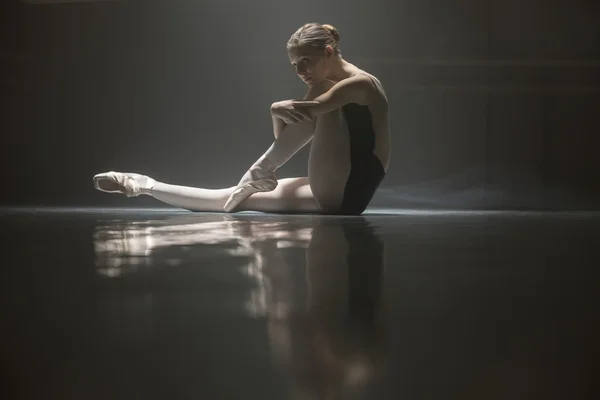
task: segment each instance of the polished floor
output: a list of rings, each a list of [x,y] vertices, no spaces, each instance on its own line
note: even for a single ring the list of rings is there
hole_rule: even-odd
[[[2,399],[216,399],[382,399],[511,399],[596,399],[596,367],[600,349],[599,323],[600,213],[473,212],[433,212],[401,210],[371,210],[362,217],[284,216],[252,213],[206,214],[163,209],[0,209],[2,229]]]

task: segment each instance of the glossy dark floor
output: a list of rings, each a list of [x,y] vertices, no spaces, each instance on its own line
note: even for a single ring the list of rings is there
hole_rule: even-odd
[[[3,210],[0,218],[3,227],[2,298],[3,399],[371,399],[593,399],[593,369],[599,356],[598,286],[600,215],[591,213],[436,213],[381,210],[350,218],[253,214],[196,214],[166,210],[73,209]]]

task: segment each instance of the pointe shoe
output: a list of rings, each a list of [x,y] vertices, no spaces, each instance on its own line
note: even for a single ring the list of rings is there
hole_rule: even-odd
[[[94,186],[97,190],[109,193],[120,193],[124,194],[128,197],[134,197],[145,193],[151,189],[157,181],[147,176],[133,173],[124,173],[112,171],[98,174],[93,177]]]
[[[224,211],[229,212],[233,211],[238,205],[254,193],[261,192],[267,192],[272,191],[277,187],[278,183],[273,172],[269,176],[263,177],[256,176],[256,171],[249,171],[249,180],[244,180],[238,184],[236,188],[230,196],[223,207]]]

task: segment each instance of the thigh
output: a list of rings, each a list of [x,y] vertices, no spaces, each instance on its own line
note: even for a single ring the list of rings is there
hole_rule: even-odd
[[[362,213],[368,205],[377,189],[385,176],[385,170],[380,160],[373,152],[372,143],[365,139],[361,130],[353,128],[352,137],[352,144],[347,121],[342,110],[335,110],[323,116],[317,121],[309,158],[309,179],[313,194],[318,204],[324,212],[349,215],[357,215]],[[365,135],[370,133],[365,131]]]
[[[289,178],[279,179],[277,188],[270,192],[261,192],[253,194],[240,205],[239,211],[252,211],[282,213],[317,213],[321,211],[319,206],[314,197],[307,177],[300,177],[296,178]]]
[[[309,156],[308,174],[312,190],[316,200],[323,210],[330,213],[338,213],[343,201],[345,186],[350,173],[350,142],[346,123],[340,110],[338,109],[317,118],[315,130]]]

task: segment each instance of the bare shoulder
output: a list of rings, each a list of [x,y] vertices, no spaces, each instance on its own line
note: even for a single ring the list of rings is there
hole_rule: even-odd
[[[371,74],[365,71],[361,70],[357,70],[356,74],[349,78],[358,83],[365,93],[370,102],[374,101],[382,96],[383,90],[381,83],[378,78]]]
[[[385,100],[387,103],[387,96],[384,89],[382,84],[378,77],[374,75],[363,70],[358,70],[357,75],[360,75],[365,82],[367,82],[364,84],[369,86],[369,92],[373,97],[374,99],[379,98]]]
[[[366,71],[359,69],[357,69],[355,73],[351,78],[363,81],[372,85],[374,87],[373,88],[377,89],[377,85],[381,85],[381,83],[378,78],[374,75]]]

